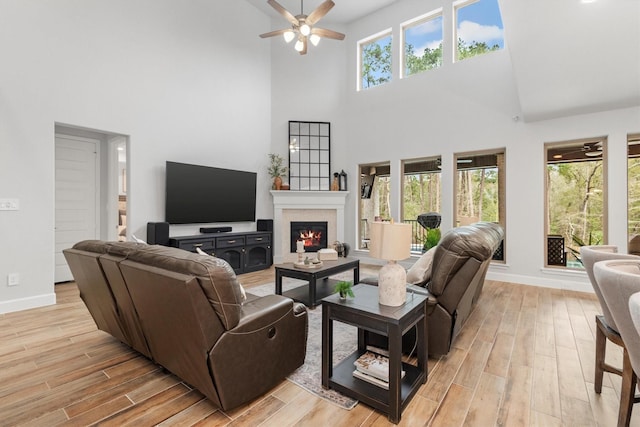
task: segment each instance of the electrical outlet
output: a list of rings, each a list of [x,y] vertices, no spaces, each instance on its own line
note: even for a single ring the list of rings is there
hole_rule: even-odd
[[[0,211],[10,211],[19,210],[19,200],[17,199],[0,199]]]
[[[19,285],[20,277],[18,273],[9,273],[7,277],[7,286],[15,286]]]

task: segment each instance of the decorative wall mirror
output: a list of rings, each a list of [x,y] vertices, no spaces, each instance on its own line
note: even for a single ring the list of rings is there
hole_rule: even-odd
[[[289,121],[289,182],[291,190],[330,190],[331,179],[330,166],[330,122],[313,122]]]

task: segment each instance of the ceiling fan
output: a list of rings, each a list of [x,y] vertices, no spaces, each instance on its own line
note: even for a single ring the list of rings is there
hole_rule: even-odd
[[[291,23],[292,27],[288,29],[277,30],[266,33],[260,35],[261,38],[265,38],[283,35],[286,42],[288,43],[297,38],[294,48],[302,55],[307,54],[307,42],[310,41],[315,47],[322,37],[327,38],[341,40],[345,38],[344,34],[331,30],[320,28],[314,26],[321,18],[325,16],[328,12],[336,4],[331,0],[326,0],[307,16],[303,12],[303,0],[301,0],[301,10],[300,14],[295,16],[274,0],[268,0],[267,3],[283,16]]]
[[[590,142],[584,143],[582,147],[568,147],[566,148],[560,147],[550,150],[550,156],[553,160],[572,159],[580,158],[584,156],[589,157],[597,157],[602,156],[603,150],[602,141],[595,142]]]

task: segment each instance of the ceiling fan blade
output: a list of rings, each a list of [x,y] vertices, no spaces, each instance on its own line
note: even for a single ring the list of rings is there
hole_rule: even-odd
[[[319,5],[314,11],[309,14],[305,20],[307,24],[312,25],[319,21],[323,16],[327,14],[330,9],[334,7],[335,3],[331,0],[327,0]]]
[[[312,30],[312,34],[315,34],[321,37],[339,40],[343,40],[345,37],[345,35],[341,33],[331,30],[320,28],[314,27]]]
[[[281,35],[287,31],[290,31],[290,29],[280,29],[282,30],[277,30],[265,33],[258,35],[262,38],[265,38],[277,36]]]
[[[299,52],[301,56],[302,55],[305,55],[307,52],[307,37],[304,37],[302,40],[303,45],[303,49]]]
[[[283,16],[293,25],[298,25],[299,23],[295,16],[274,0],[269,0],[266,2],[270,5]]]

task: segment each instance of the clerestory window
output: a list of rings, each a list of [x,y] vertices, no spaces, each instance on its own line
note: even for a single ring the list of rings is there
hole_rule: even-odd
[[[404,47],[402,59],[403,69],[402,76],[405,77],[428,70],[440,67],[442,62],[443,25],[442,8],[430,13],[411,20],[401,25],[403,42],[402,43]]]
[[[391,28],[380,33],[358,42],[358,90],[374,87],[391,81],[392,75],[392,35]]]
[[[504,48],[503,24],[497,0],[462,0],[454,3],[455,29],[453,38],[456,42],[454,46],[454,56],[456,62],[468,58]]]

